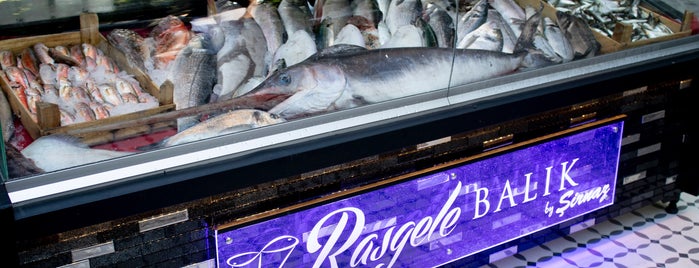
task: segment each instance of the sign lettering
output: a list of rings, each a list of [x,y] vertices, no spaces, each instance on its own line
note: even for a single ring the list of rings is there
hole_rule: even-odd
[[[245,226],[233,227],[217,230],[218,267],[430,267],[444,264],[612,204],[615,190],[623,123],[618,121],[572,134],[565,135],[525,147],[520,147],[478,160],[447,167],[435,173],[407,179],[399,183]]]

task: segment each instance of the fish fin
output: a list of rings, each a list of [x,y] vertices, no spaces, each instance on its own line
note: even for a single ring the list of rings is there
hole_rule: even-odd
[[[66,143],[73,146],[81,148],[89,148],[89,146],[81,141],[80,138],[66,134],[52,134],[50,135],[41,137],[41,138],[55,140],[61,142]]]
[[[270,72],[268,73],[267,77],[269,77],[278,72],[281,70],[285,69],[287,66],[286,61],[284,58],[280,58],[274,62]]]
[[[226,134],[238,132],[248,130],[254,128],[254,126],[250,124],[240,124],[242,125],[237,125],[226,128],[221,131],[221,134]]]
[[[364,47],[355,45],[347,44],[337,44],[332,46],[324,48],[316,53],[313,57],[316,58],[330,56],[336,56],[346,54],[352,54],[358,52],[362,52],[368,50]]]
[[[160,149],[165,147],[166,141],[168,139],[164,139],[164,140],[146,145],[141,146],[134,148],[138,151],[144,152],[153,150]]]
[[[542,22],[542,17],[541,12],[542,6],[540,10],[529,9],[534,11],[530,14],[527,14],[528,17],[524,25],[521,33],[514,47],[513,54],[517,54],[524,55],[524,58],[522,62],[522,67],[527,68],[537,68],[551,65],[555,63],[549,58],[540,49],[536,48],[534,42],[537,30]]]

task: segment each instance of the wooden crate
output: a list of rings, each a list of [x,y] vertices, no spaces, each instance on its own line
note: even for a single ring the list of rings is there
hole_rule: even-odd
[[[594,36],[601,46],[600,50],[600,54],[605,54],[633,47],[684,37],[691,35],[691,24],[693,13],[688,11],[685,12],[683,22],[679,23],[675,21],[659,15],[656,13],[642,7],[639,7],[659,17],[662,23],[669,27],[674,32],[672,34],[654,38],[645,39],[633,42],[630,40],[631,36],[632,26],[627,24],[619,23],[615,26],[614,33],[612,37],[605,35],[594,30],[592,30]],[[543,5],[542,15],[554,19],[557,23],[556,16],[556,9],[545,1],[539,0],[515,0],[520,6],[524,7],[528,5],[536,7]]]
[[[674,33],[654,38],[643,39],[636,41],[631,41],[631,34],[633,30],[631,25],[623,23],[616,23],[613,34],[611,38],[605,35],[601,34],[601,39],[608,39],[619,44],[618,48],[622,49],[631,48],[653,43],[675,39],[692,35],[691,34],[691,25],[694,14],[690,11],[685,11],[683,18],[681,23],[663,16],[641,6],[640,8],[656,17]]]
[[[0,49],[11,51],[16,54],[21,52],[25,48],[30,47],[38,43],[43,43],[48,47],[76,45],[86,43],[94,45],[115,62],[121,70],[133,76],[140,84],[142,89],[150,94],[159,101],[159,107],[110,117],[93,121],[72,124],[64,126],[60,126],[60,114],[57,104],[43,102],[37,103],[36,121],[32,119],[31,114],[14,93],[5,77],[0,78],[0,85],[7,95],[14,114],[18,117],[33,139],[47,135],[60,133],[72,135],[81,138],[86,144],[91,145],[99,144],[135,136],[151,132],[155,126],[138,126],[109,131],[91,131],[91,128],[104,124],[112,124],[118,122],[132,120],[137,118],[160,113],[170,110],[174,110],[172,87],[158,87],[144,71],[129,65],[124,54],[109,43],[107,39],[99,32],[98,16],[93,13],[85,13],[80,16],[81,31],[77,31],[4,40],[0,40]],[[154,128],[163,127],[172,123],[164,123]]]

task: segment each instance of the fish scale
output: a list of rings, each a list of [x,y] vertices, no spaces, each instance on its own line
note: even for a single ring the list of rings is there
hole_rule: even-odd
[[[145,46],[145,42],[144,38],[134,31],[129,29],[113,29],[107,36],[108,41],[123,53],[124,53],[129,63],[142,70],[146,70],[145,63],[146,59],[149,58],[149,53]]]
[[[199,35],[194,37],[189,45],[180,51],[173,63],[170,78],[174,85],[174,97],[173,101],[177,109],[181,109],[201,105],[207,103],[213,91],[213,87],[216,82],[216,55],[210,50],[204,47],[200,39],[205,38]],[[195,117],[187,117],[178,120],[178,130],[181,131],[198,122]]]

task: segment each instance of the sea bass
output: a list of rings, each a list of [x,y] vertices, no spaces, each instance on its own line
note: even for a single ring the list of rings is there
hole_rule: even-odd
[[[174,83],[173,101],[177,109],[181,109],[201,105],[207,103],[213,91],[214,84],[216,83],[216,56],[214,52],[208,48],[206,38],[202,35],[197,35],[190,40],[187,47],[181,50],[172,64],[172,68],[170,72],[169,79]],[[198,123],[197,119],[192,117],[178,119],[178,132]]]
[[[434,31],[437,39],[437,45],[440,47],[454,47],[455,33],[455,27],[453,19],[444,8],[436,4],[430,3],[425,6],[425,11],[423,15],[423,19],[427,22]]]
[[[195,125],[185,130],[165,139],[158,143],[150,146],[139,148],[141,150],[160,148],[186,143],[231,133],[237,132],[268,125],[284,122],[285,120],[273,114],[268,113],[264,111],[252,109],[237,109],[216,116]]]
[[[259,3],[253,1],[248,7],[248,11],[252,16],[254,20],[259,26],[263,34],[266,44],[267,51],[264,56],[265,62],[265,66],[270,67],[272,66],[272,59],[275,52],[286,40],[287,34],[279,14],[276,6],[269,2]]]
[[[217,53],[218,78],[215,101],[224,100],[236,95],[239,87],[254,76],[266,76],[268,71],[272,68],[266,64],[272,64],[271,58],[267,58],[268,51],[264,34],[260,26],[250,17],[244,14],[240,14],[238,10],[233,10],[223,18],[223,16],[218,24],[225,36],[223,45]]]
[[[146,43],[143,37],[133,30],[127,29],[114,29],[107,35],[107,39],[119,50],[124,53],[128,62],[141,70],[147,70],[145,64],[146,60],[150,58],[150,54],[151,52]]]
[[[22,155],[29,159],[33,160],[37,167],[47,172],[59,170],[67,168],[133,154],[132,152],[124,152],[90,148],[90,147],[80,141],[75,137],[67,135],[53,134],[54,135],[43,136],[35,140],[21,151]]]
[[[449,87],[451,78],[451,85],[461,85],[514,72],[519,68],[526,53],[507,53],[479,50],[417,47],[409,48],[393,48],[368,50],[357,46],[341,45],[320,52],[302,62],[279,71],[269,77],[256,88],[241,97],[248,101],[247,105],[266,110],[288,120],[305,116],[380,102]],[[429,79],[425,79],[425,74],[429,74]],[[451,74],[453,60],[454,68]]]

